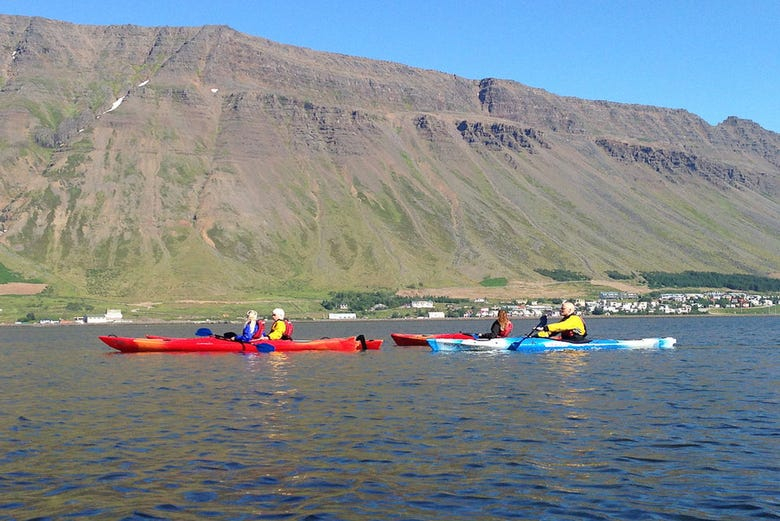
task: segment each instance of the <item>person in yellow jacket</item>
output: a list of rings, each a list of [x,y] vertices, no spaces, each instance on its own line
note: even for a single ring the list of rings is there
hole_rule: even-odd
[[[561,316],[561,320],[555,323],[536,328],[538,337],[547,337],[560,336],[561,340],[572,342],[581,342],[586,340],[587,332],[586,325],[582,318],[575,313],[575,306],[570,302],[566,301],[561,306],[560,310]]]
[[[273,340],[292,340],[293,327],[292,323],[285,319],[285,313],[283,309],[279,308],[275,308],[272,313],[273,322],[266,338]]]

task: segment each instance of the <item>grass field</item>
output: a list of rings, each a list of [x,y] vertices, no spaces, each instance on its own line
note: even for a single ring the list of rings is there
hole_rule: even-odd
[[[10,285],[0,285],[0,325],[13,324],[18,321],[33,322],[44,320],[73,321],[79,317],[104,315],[108,309],[119,309],[127,321],[139,322],[241,322],[248,308],[256,310],[260,317],[270,318],[272,308],[282,307],[289,317],[297,319],[326,319],[329,312],[320,304],[329,296],[325,294],[281,295],[265,295],[252,298],[229,300],[195,300],[132,302],[103,298],[85,298],[53,295],[49,290],[31,294],[35,290],[40,291],[41,286],[16,285],[17,294],[9,294]],[[633,290],[641,293],[641,288],[608,286],[605,281],[577,282],[568,283],[529,284],[513,283],[491,287],[423,289],[399,291],[410,299],[434,295],[463,299],[485,299],[480,305],[498,305],[511,303],[520,300],[546,302],[580,298],[595,299],[600,291],[622,291]],[[739,309],[734,308],[712,309],[711,315],[780,315],[780,305],[768,307]],[[373,313],[359,313],[359,317],[384,318],[403,316],[416,316],[417,311],[406,309],[387,309]]]

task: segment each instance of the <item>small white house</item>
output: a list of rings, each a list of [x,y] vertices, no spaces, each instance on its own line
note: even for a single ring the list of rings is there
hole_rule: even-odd
[[[117,309],[108,309],[105,315],[106,319],[109,321],[122,321],[123,317],[121,310]]]
[[[83,322],[91,324],[114,322],[123,322],[123,315],[120,309],[108,309],[104,315],[100,316],[86,316]]]
[[[356,319],[356,313],[329,313],[328,318],[332,320],[343,320]]]

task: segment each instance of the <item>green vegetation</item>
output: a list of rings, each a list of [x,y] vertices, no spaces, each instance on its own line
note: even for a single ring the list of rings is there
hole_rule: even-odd
[[[15,282],[19,282],[40,283],[40,280],[33,280],[27,279],[18,273],[14,272],[10,270],[4,265],[0,262],[0,284],[3,284]]]
[[[648,272],[642,273],[650,288],[725,288],[736,290],[762,292],[773,292],[780,291],[780,279],[744,274],[725,274],[713,272],[686,271],[679,273],[657,272]]]
[[[0,283],[19,282],[23,280],[20,275],[16,273],[11,271],[4,265],[0,264]]]
[[[551,269],[536,268],[534,271],[544,276],[560,282],[575,281],[584,281],[590,278],[581,273],[563,269]]]
[[[260,299],[232,300],[224,302],[216,301],[187,301],[135,303],[120,299],[95,296],[87,297],[59,296],[49,291],[35,295],[0,295],[0,324],[11,324],[15,322],[37,322],[41,320],[62,320],[69,321],[85,315],[102,315],[109,309],[120,309],[125,320],[138,323],[150,321],[159,322],[195,322],[202,321],[215,323],[220,322],[241,321],[248,309],[256,309],[260,315],[269,318],[272,308],[283,307],[292,319],[325,318],[320,301],[323,295],[288,297],[290,296],[268,295]]]
[[[711,308],[707,313],[711,315],[780,315],[780,305],[776,304],[775,305],[758,308],[754,307],[748,308]]]
[[[689,128],[687,115],[673,112],[649,129],[617,105],[599,113],[584,102],[557,97],[553,102],[580,124],[576,133],[555,133],[549,103],[537,104],[534,128],[522,128],[517,120],[498,123],[462,92],[463,82],[441,83],[435,74],[390,70],[374,88],[348,88],[363,81],[366,66],[347,59],[316,63],[296,51],[269,57],[286,89],[268,89],[259,67],[241,71],[242,91],[209,96],[207,72],[226,65],[176,50],[193,36],[186,31],[111,31],[112,44],[95,47],[89,32],[62,26],[71,45],[59,48],[57,63],[30,52],[11,83],[25,86],[0,102],[0,111],[16,130],[0,140],[4,195],[0,260],[24,274],[44,274],[54,294],[23,298],[36,317],[52,298],[96,298],[102,307],[140,310],[127,316],[165,320],[230,315],[273,291],[320,318],[329,291],[368,290],[414,284],[415,289],[462,287],[465,295],[502,295],[523,299],[554,295],[595,300],[601,290],[590,278],[605,279],[602,291],[648,289],[638,270],[679,270],[695,268],[756,273],[777,272],[777,191],[760,167],[773,150],[761,133],[738,166],[723,171],[741,140],[725,138],[715,145]],[[111,50],[129,36],[156,40],[153,56],[136,64],[116,59]],[[520,106],[529,98],[526,88],[506,82],[490,86],[505,106]],[[338,303],[366,314],[373,304],[391,307],[394,299],[384,296]],[[179,75],[151,78],[175,55],[183,61]],[[653,287],[697,286],[698,281],[653,281]],[[54,301],[48,314],[71,312],[66,302]],[[112,103],[129,92],[132,101],[107,114]],[[575,179],[581,189],[562,195],[558,188]],[[237,42],[264,54],[268,42]],[[42,48],[53,45],[49,32],[40,32]],[[423,313],[403,302],[396,313]],[[659,146],[658,133],[680,138]],[[318,73],[333,66],[335,81]],[[387,85],[404,94],[386,96]],[[766,287],[738,282],[740,289]],[[149,308],[134,303],[156,302]]]
[[[321,304],[323,308],[329,311],[335,311],[341,309],[346,309],[353,312],[363,311],[376,308],[378,306],[391,307],[397,307],[409,302],[409,298],[396,296],[392,291],[384,290],[385,291],[363,292],[334,292],[330,293],[330,298],[322,301]]]
[[[508,282],[507,278],[503,277],[498,277],[494,278],[486,278],[481,281],[479,286],[488,287],[503,287],[507,286]]]
[[[108,290],[114,287],[119,276],[120,272],[120,268],[94,268],[86,270],[87,291],[91,294],[98,296],[108,296]]]
[[[326,299],[321,302],[321,306],[328,311],[335,311],[342,310],[362,313],[379,309],[388,309],[399,308],[409,304],[411,300],[425,300],[437,303],[463,303],[468,302],[468,299],[460,299],[445,297],[435,297],[431,296],[411,298],[397,295],[393,292],[389,290],[377,290],[379,291],[365,292],[352,291],[344,292],[334,292],[330,293],[330,298]]]
[[[80,176],[79,167],[88,160],[87,154],[80,152],[75,152],[68,155],[66,163],[63,167],[56,170],[52,170],[45,172],[45,176],[62,181],[75,179]]]
[[[194,301],[190,300],[142,303],[95,295],[88,298],[74,295],[64,296],[48,288],[38,295],[0,295],[0,324],[8,324],[16,321],[27,323],[43,320],[71,320],[86,315],[101,315],[108,309],[120,309],[125,319],[134,322],[204,322],[217,323],[240,322],[247,309],[256,309],[260,315],[268,318],[273,307],[283,307],[293,320],[326,319],[328,311],[355,312],[359,318],[389,319],[397,318],[426,317],[429,311],[440,311],[450,318],[473,316],[483,307],[507,307],[520,303],[513,299],[500,300],[496,299],[475,303],[470,299],[438,296],[402,297],[390,290],[331,292],[323,300],[323,294],[316,292],[265,296],[243,299]],[[694,302],[690,314],[696,314],[699,307],[709,307],[710,314],[779,314],[780,310],[778,304],[762,307],[738,308],[730,307],[731,301],[725,298],[717,300],[702,298],[700,302]],[[567,294],[566,298],[521,298],[522,302],[532,300],[537,304],[550,304],[554,309],[564,300],[574,300],[581,297],[593,300],[598,296],[584,296],[593,292],[594,288],[582,283],[565,285]],[[414,308],[410,306],[413,299],[433,302],[433,308]],[[663,291],[654,291],[638,299],[645,302],[661,295]],[[600,314],[604,311],[596,308],[592,314]],[[771,298],[777,303],[777,296]],[[711,307],[716,303],[720,308]]]

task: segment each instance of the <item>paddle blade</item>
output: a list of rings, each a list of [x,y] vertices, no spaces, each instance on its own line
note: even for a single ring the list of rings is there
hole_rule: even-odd
[[[195,333],[196,336],[201,337],[212,336],[213,332],[208,328],[199,328]]]
[[[535,327],[530,333],[520,340],[511,344],[507,349],[511,351],[516,351],[525,339],[526,339],[533,335],[537,328],[542,328],[547,324],[548,320],[547,315],[542,315],[539,322]]]
[[[267,353],[275,351],[275,347],[272,344],[266,343],[255,344],[257,351],[263,353]]]

